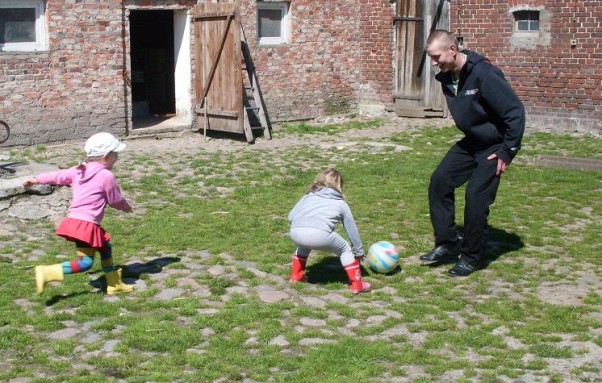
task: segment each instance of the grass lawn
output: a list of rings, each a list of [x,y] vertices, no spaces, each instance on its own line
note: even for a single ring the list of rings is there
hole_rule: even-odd
[[[35,294],[32,266],[73,259],[73,245],[53,235],[53,225],[47,220],[26,222],[27,228],[11,237],[0,237],[0,381],[31,382],[423,382],[591,382],[602,380],[602,270],[601,243],[602,173],[540,167],[536,156],[546,154],[602,159],[600,140],[589,136],[577,137],[528,132],[518,157],[504,176],[490,218],[491,229],[487,267],[465,279],[447,277],[448,265],[430,267],[419,264],[418,255],[431,249],[433,243],[426,193],[430,174],[451,144],[460,137],[455,127],[405,129],[378,139],[353,134],[356,130],[377,129],[386,122],[376,120],[325,126],[287,124],[274,132],[275,139],[297,144],[253,149],[207,151],[201,144],[195,151],[145,154],[130,149],[121,154],[115,170],[121,188],[137,208],[131,216],[108,209],[103,225],[112,234],[115,262],[123,266],[125,280],[136,285],[135,293],[107,297],[101,291],[104,280],[98,260],[90,273],[67,276],[61,285],[50,284],[42,295]],[[337,259],[325,253],[312,254],[307,265],[311,284],[289,284],[290,256],[294,247],[288,236],[287,214],[316,175],[326,165],[335,165],[345,177],[345,192],[366,247],[381,239],[400,246],[400,268],[388,276],[363,269],[366,280],[373,284],[373,292],[353,296],[348,292],[344,273]],[[38,147],[24,151],[17,160],[53,160],[51,148]],[[458,223],[462,221],[463,189],[456,194]],[[339,135],[344,145],[321,146]],[[64,156],[62,165],[75,164],[77,156]],[[13,226],[25,223],[7,220]]]

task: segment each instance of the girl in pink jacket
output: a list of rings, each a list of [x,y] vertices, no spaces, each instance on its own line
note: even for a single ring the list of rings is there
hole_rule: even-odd
[[[38,293],[42,293],[47,282],[63,280],[65,274],[85,272],[91,269],[96,251],[100,253],[102,267],[106,277],[108,294],[133,291],[133,286],[122,283],[121,269],[115,269],[113,265],[110,235],[100,226],[106,205],[125,212],[132,212],[132,207],[123,196],[111,171],[118,158],[118,153],[127,146],[110,133],[101,132],[93,135],[85,142],[86,161],[79,165],[68,169],[41,174],[22,183],[27,188],[37,184],[72,186],[72,200],[67,217],[58,226],[56,234],[76,244],[77,260],[53,265],[35,267],[36,288]]]

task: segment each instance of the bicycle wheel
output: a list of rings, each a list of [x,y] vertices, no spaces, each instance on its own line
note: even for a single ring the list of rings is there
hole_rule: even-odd
[[[1,120],[0,121],[0,144],[3,143],[8,140],[8,139],[10,135],[10,130],[9,125],[5,122]]]

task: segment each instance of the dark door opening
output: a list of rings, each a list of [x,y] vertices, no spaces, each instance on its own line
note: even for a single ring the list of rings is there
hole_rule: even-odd
[[[174,74],[175,70],[174,47],[174,21],[173,11],[157,10],[147,10],[143,11],[131,10],[130,15],[130,28],[132,103],[132,118],[135,126],[141,119],[158,118],[166,118],[173,117],[176,111],[175,92],[175,81]]]

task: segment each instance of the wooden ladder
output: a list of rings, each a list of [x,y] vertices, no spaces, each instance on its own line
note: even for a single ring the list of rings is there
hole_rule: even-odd
[[[241,25],[241,46],[243,57],[242,68],[243,72],[242,79],[242,87],[244,114],[244,129],[247,137],[251,134],[253,129],[259,129],[263,130],[263,136],[267,139],[271,139],[271,126],[265,105],[257,79],[256,72],[244,32]]]
[[[195,108],[195,115],[203,118],[203,134],[207,140],[207,131],[211,130],[245,134],[248,143],[254,142],[253,129],[261,129],[265,139],[271,139],[271,126],[266,108],[257,79],[256,72],[238,12],[240,0],[218,3],[199,3],[193,9],[195,28],[195,46],[196,62],[195,75],[197,79],[197,98],[199,102]]]

